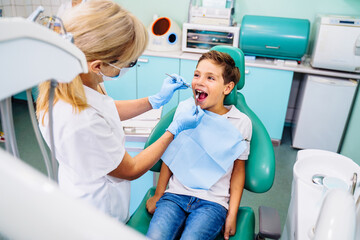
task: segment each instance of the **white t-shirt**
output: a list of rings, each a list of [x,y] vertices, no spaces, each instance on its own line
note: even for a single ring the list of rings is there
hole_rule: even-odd
[[[230,196],[230,181],[233,168],[233,164],[224,175],[208,190],[194,189],[185,186],[175,177],[177,176],[172,175],[169,181],[168,188],[165,192],[173,193],[181,195],[188,195],[192,196],[209,201],[215,202],[223,206],[228,209],[228,204]],[[233,105],[229,106],[224,106],[230,110],[226,114],[222,115],[228,119],[230,123],[234,125],[240,132],[243,138],[247,140],[246,142],[248,146],[244,152],[237,159],[243,160],[247,160],[250,152],[250,142],[252,134],[252,124],[250,119],[245,114],[241,112]]]
[[[113,99],[90,88],[84,86],[86,96],[89,107],[79,113],[75,113],[71,105],[63,101],[58,101],[54,106],[53,112],[55,152],[59,165],[59,184],[60,188],[69,194],[74,197],[83,199],[90,203],[97,208],[122,222],[126,222],[129,217],[130,189],[130,181],[112,177],[107,174],[117,168],[123,159],[125,152],[125,136],[119,116]],[[48,124],[48,114],[45,115],[44,127],[40,121],[40,129],[49,147],[50,145],[50,140]]]

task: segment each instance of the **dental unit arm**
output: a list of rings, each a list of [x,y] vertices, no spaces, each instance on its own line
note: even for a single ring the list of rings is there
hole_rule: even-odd
[[[11,100],[11,96],[27,89],[30,89],[42,82],[49,80],[60,82],[71,82],[78,74],[87,72],[87,63],[84,55],[71,41],[71,34],[60,35],[39,24],[34,22],[39,15],[44,10],[40,6],[28,19],[15,17],[16,18],[0,18],[0,32],[5,33],[0,35],[0,63],[2,67],[2,76],[0,96],[1,115],[2,123],[6,139],[5,144],[7,151],[19,158],[12,118]],[[56,179],[57,166],[54,156],[51,165],[47,159],[47,154],[42,142],[35,118],[32,101],[31,94],[29,94],[28,101],[34,129],[36,135],[47,167],[48,174],[52,179]]]

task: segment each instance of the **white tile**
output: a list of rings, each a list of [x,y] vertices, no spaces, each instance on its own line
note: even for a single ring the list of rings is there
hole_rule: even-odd
[[[32,0],[32,4],[36,6],[37,7],[41,5],[41,0]]]
[[[24,5],[32,5],[32,0],[24,0]]]
[[[51,0],[41,0],[41,4],[44,6],[51,6]]]
[[[33,12],[34,11],[41,5],[33,5],[32,8]],[[40,17],[44,15],[42,14],[41,12]]]
[[[51,7],[52,9],[52,13],[53,15],[57,15],[57,14],[59,7],[57,6],[53,6]]]
[[[52,7],[53,6],[59,6],[60,4],[60,0],[51,0]]]
[[[4,6],[8,6],[11,5],[11,0],[2,0]]]
[[[14,3],[15,1],[15,6],[23,6],[24,4],[24,0],[15,0]]]
[[[52,15],[52,11],[50,7],[50,10],[48,6],[44,6],[44,9],[43,16],[51,16]]]
[[[25,8],[27,17],[28,16],[30,16],[33,11],[33,9],[31,5],[26,5]]]
[[[2,0],[0,0],[0,7],[1,9],[3,5]]]
[[[3,11],[3,17],[11,17],[13,16],[12,11],[12,7],[10,6],[4,6]]]
[[[56,12],[54,12],[52,6],[48,6],[46,7],[48,10],[49,14],[47,15],[51,16],[56,15]]]
[[[25,17],[27,17],[26,12],[26,10],[24,6],[16,6],[16,16]]]

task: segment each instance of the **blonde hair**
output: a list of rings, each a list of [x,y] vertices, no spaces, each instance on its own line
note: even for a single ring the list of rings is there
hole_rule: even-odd
[[[88,62],[96,60],[101,60],[107,63],[111,63],[121,68],[126,66],[131,62],[137,59],[145,49],[148,39],[147,31],[143,24],[132,14],[112,1],[108,0],[91,0],[78,5],[68,10],[62,18],[65,27],[67,31],[73,34],[75,44],[85,55]],[[77,76],[71,83],[59,83],[55,91],[54,104],[60,99],[72,105],[75,112],[80,112],[88,106],[85,94],[80,76]],[[46,82],[39,85],[39,95],[37,101],[37,116],[40,117],[40,112],[44,111],[45,114],[48,110],[49,83]]]

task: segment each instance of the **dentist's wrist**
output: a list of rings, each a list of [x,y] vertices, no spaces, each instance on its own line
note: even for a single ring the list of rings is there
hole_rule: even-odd
[[[155,95],[150,96],[149,95],[148,100],[153,109],[158,109],[164,105],[163,100],[155,94]]]

